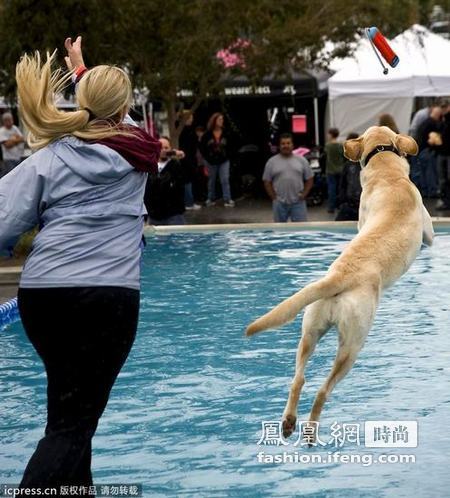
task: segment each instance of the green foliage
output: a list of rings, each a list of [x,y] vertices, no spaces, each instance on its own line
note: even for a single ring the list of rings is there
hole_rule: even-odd
[[[325,40],[333,41],[340,56],[348,53],[355,36],[365,26],[376,25],[388,36],[393,36],[428,15],[432,3],[428,0],[380,0],[370,3],[358,0],[308,0],[139,0],[0,0],[0,92],[7,96],[14,96],[14,67],[23,51],[59,49],[62,63],[64,38],[70,36],[83,35],[87,64],[112,63],[126,65],[133,77],[136,85],[148,88],[151,98],[163,100],[169,113],[172,139],[180,132],[175,127],[177,93],[182,89],[191,89],[195,95],[193,106],[197,107],[205,96],[219,89],[225,74],[243,73],[254,79],[272,73],[288,74],[291,70],[319,65],[326,66],[328,61],[320,55]],[[250,41],[250,45],[240,51],[245,58],[245,67],[236,67],[226,72],[215,56],[219,50],[231,46],[238,38]]]
[[[38,50],[42,52],[58,50],[60,63],[64,66],[64,39],[69,36],[83,35],[89,42],[89,46],[86,52],[86,63],[91,64],[96,64],[100,62],[116,62],[116,52],[120,52],[120,47],[116,47],[112,50],[115,29],[124,29],[120,25],[120,8],[124,3],[118,0],[0,0],[0,60],[2,61],[0,77],[0,93],[11,100],[15,97],[15,65],[23,53]]]

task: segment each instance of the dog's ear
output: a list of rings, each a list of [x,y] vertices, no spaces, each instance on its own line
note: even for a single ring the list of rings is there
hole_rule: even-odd
[[[397,149],[401,152],[410,155],[418,155],[418,146],[416,142],[412,137],[405,135],[401,134],[397,134],[394,140],[394,144]]]
[[[344,142],[344,156],[350,160],[355,162],[360,159],[363,151],[362,141],[364,137],[360,137],[355,139],[351,139]]]

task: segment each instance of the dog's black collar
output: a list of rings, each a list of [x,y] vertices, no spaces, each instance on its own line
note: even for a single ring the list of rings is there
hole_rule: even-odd
[[[379,153],[380,152],[384,152],[388,151],[396,153],[398,156],[402,157],[399,151],[392,145],[378,145],[362,160],[361,161],[361,167],[365,167],[372,157]]]

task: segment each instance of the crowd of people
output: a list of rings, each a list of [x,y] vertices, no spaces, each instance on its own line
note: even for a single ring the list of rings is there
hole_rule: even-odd
[[[180,138],[180,148],[185,154],[182,164],[183,175],[179,175],[178,202],[173,201],[173,206],[178,205],[176,223],[184,222],[179,216],[182,210],[182,183],[184,182],[184,203],[187,209],[200,209],[203,202],[205,206],[216,205],[216,178],[219,176],[225,207],[234,207],[235,203],[231,198],[229,177],[231,151],[223,114],[216,113],[211,116],[206,129],[199,127],[192,129],[193,115],[189,115]],[[419,155],[410,157],[410,176],[424,198],[439,198],[436,209],[450,209],[450,103],[446,100],[440,99],[431,105],[417,111],[412,119],[409,134],[415,138],[419,146]],[[307,198],[314,185],[314,174],[308,161],[294,149],[294,140],[292,134],[284,133],[279,136],[278,152],[267,161],[262,177],[265,190],[272,201],[273,221],[278,222],[307,220]],[[335,221],[357,220],[361,190],[359,164],[346,160],[343,153],[343,144],[338,141],[339,129],[329,128],[327,135],[327,142],[324,149],[328,214],[336,214]],[[376,125],[386,126],[399,133],[394,117],[386,113],[381,115]],[[168,216],[156,219],[150,215],[150,220],[155,223],[172,223]],[[201,198],[202,182],[207,184],[206,202]],[[148,205],[152,204],[150,189],[147,190]],[[345,139],[357,138],[357,133],[350,133]]]
[[[436,210],[450,210],[450,102],[446,99],[439,99],[431,105],[419,110],[414,114],[408,134],[415,139],[419,147],[419,154],[408,158],[410,165],[410,177],[419,190],[423,198],[437,198]],[[343,144],[338,142],[339,130],[331,127],[328,131],[328,139],[324,149],[326,157],[326,170],[328,197],[328,212],[333,214],[337,208],[336,221],[353,220],[358,220],[359,202],[361,193],[360,172],[359,164],[346,160],[343,151]],[[386,126],[396,133],[400,133],[393,116],[387,113],[380,115],[377,126]],[[359,137],[357,133],[351,133],[345,138],[348,140]]]
[[[179,137],[178,149],[173,148],[169,136],[160,136],[161,150],[157,172],[149,175],[144,200],[148,212],[147,223],[155,225],[185,224],[184,214],[186,210],[196,210],[215,206],[221,195],[223,207],[231,208],[235,206],[230,187],[230,160],[233,156],[232,141],[222,113],[218,112],[211,115],[206,126],[194,125],[194,114],[187,109],[179,114],[184,125]],[[412,119],[409,134],[415,138],[419,146],[419,156],[410,158],[410,176],[424,198],[439,198],[436,209],[450,209],[450,101],[441,99],[431,105],[417,111]],[[273,221],[278,222],[307,220],[307,198],[314,185],[315,177],[307,159],[295,149],[293,135],[283,132],[279,137],[278,152],[266,162],[261,180],[267,194],[272,201]],[[337,221],[358,219],[359,199],[361,192],[359,164],[346,160],[343,153],[343,144],[338,141],[339,129],[329,128],[327,135],[327,142],[324,148],[324,177],[326,181],[327,209],[329,214],[336,214]],[[0,140],[3,159],[0,170],[0,177],[10,172],[23,159],[24,145],[24,136],[15,124],[11,112],[6,112],[1,116]],[[399,133],[394,117],[383,113],[376,124],[386,126]],[[356,138],[358,134],[352,133],[345,138]]]
[[[436,101],[431,105],[417,111],[411,123],[409,134],[415,138],[419,146],[419,153],[417,157],[411,159],[411,178],[418,188],[424,198],[440,198],[435,209],[450,210],[450,171],[449,167],[450,157],[450,102],[446,99]]]
[[[169,137],[164,136],[159,139],[162,146],[158,166],[158,173],[149,176],[147,183],[144,200],[148,213],[148,223],[155,225],[177,225],[185,223],[184,214],[185,210],[200,210],[204,199],[204,207],[216,206],[217,194],[217,177],[220,181],[223,203],[226,208],[233,208],[235,203],[231,196],[230,179],[230,146],[229,137],[224,126],[224,117],[222,113],[214,113],[209,119],[206,129],[201,126],[193,127],[193,114],[187,111],[180,117],[186,121],[179,138],[179,149],[173,148]]]

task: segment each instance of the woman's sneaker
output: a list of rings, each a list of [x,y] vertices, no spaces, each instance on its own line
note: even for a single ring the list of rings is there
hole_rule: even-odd
[[[216,202],[215,201],[207,200],[205,204],[206,207],[215,206],[216,204]]]
[[[194,202],[194,204],[190,206],[185,206],[186,210],[197,210],[201,209],[201,205],[195,204]]]
[[[235,207],[235,202],[232,200],[230,200],[224,203],[225,208],[226,207],[231,207],[229,208]]]

